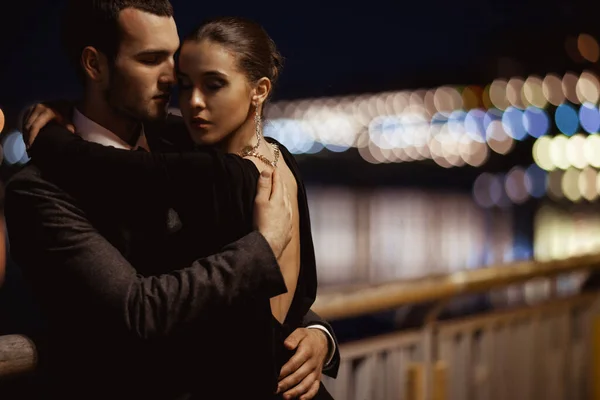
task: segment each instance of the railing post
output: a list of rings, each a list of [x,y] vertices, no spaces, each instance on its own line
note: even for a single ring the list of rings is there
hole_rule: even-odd
[[[591,369],[592,397],[593,400],[600,400],[600,316],[596,315],[592,315],[592,329],[591,344],[592,350],[591,365]]]
[[[414,363],[407,367],[406,391],[405,391],[407,400],[424,400],[423,382],[423,378],[424,372],[422,363]]]
[[[448,372],[447,364],[443,361],[437,361],[435,365],[433,380],[432,395],[432,400],[446,400],[447,398],[448,387],[447,380],[447,370]]]
[[[428,313],[426,317],[423,332],[424,371],[421,382],[423,386],[422,390],[424,400],[437,400],[440,399],[439,394],[440,394],[439,390],[434,391],[433,388],[436,383],[434,366],[436,365],[436,340],[437,320],[439,315],[450,301],[450,299],[443,299],[436,303],[432,309]],[[434,398],[434,393],[436,393],[435,399]]]

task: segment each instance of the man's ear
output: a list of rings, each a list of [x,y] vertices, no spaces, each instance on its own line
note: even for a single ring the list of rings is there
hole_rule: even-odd
[[[84,48],[81,55],[81,65],[87,78],[97,82],[102,82],[107,80],[109,75],[108,60],[106,56],[95,48],[90,46]]]

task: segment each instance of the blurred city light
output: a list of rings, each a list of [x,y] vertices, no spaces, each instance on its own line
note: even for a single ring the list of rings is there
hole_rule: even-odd
[[[21,132],[17,131],[14,131],[2,136],[2,140],[1,142],[4,156],[3,161],[10,165],[19,164],[24,164],[29,161],[29,158],[26,151],[26,147]]]

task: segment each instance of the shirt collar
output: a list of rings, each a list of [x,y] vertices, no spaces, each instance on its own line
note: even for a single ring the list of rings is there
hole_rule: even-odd
[[[139,147],[149,152],[149,146],[142,126],[138,139],[134,147],[123,140],[115,134],[82,114],[79,110],[74,108],[73,121],[77,134],[85,140],[106,146],[111,146],[119,149],[130,150],[137,150]]]

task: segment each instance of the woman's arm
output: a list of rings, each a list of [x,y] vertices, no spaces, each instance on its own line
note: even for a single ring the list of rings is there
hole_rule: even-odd
[[[44,174],[51,176],[53,180],[68,190],[74,190],[77,194],[98,197],[111,203],[127,201],[136,202],[151,197],[156,199],[173,198],[212,189],[236,186],[247,174],[255,175],[258,180],[258,172],[253,164],[234,155],[224,154],[208,148],[200,151],[162,153],[124,150],[101,145],[84,140],[56,123],[50,123],[42,129],[29,151],[32,160]]]

